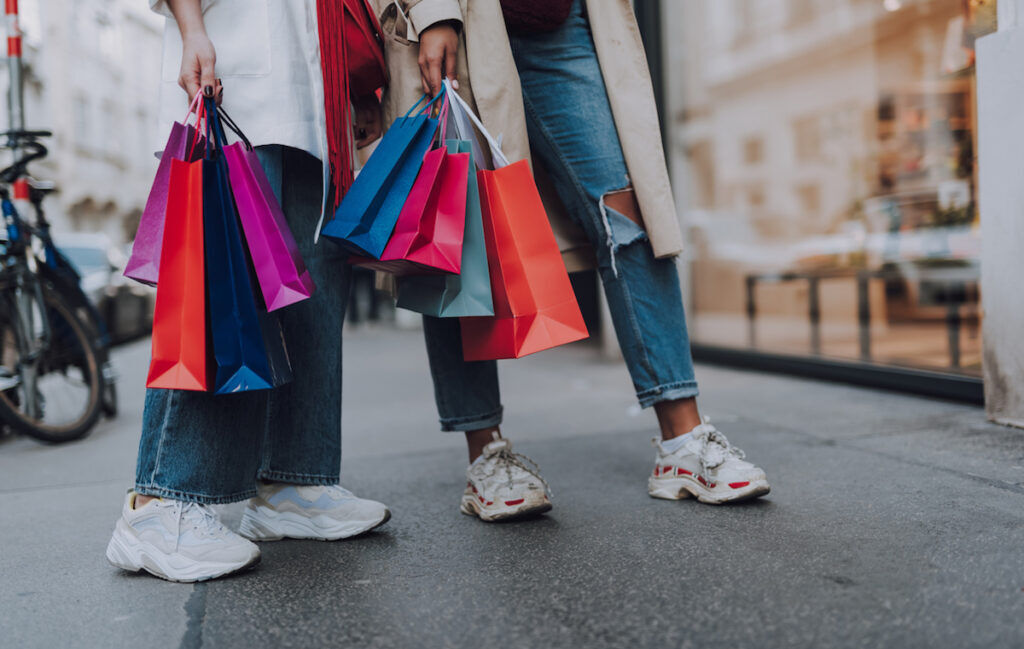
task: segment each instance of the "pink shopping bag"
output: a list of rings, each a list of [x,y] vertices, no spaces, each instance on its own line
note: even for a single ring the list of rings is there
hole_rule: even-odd
[[[460,273],[466,212],[469,153],[449,153],[446,148],[437,148],[427,153],[412,190],[403,208],[393,234],[379,260],[355,259],[352,263],[398,275],[439,273]]]
[[[131,254],[124,272],[124,276],[146,284],[156,285],[158,279],[172,160],[191,162],[202,158],[206,139],[200,134],[197,141],[196,129],[189,123],[189,119],[196,110],[202,94],[198,93],[185,119],[173,125],[161,158],[134,240]]]
[[[389,240],[378,260],[361,258],[353,259],[351,263],[399,275],[445,273],[460,274],[466,215],[469,160],[469,152],[449,151],[445,141],[449,101],[446,96],[439,117],[441,125],[438,147],[427,152]]]
[[[243,140],[223,148],[228,167],[230,182],[246,242],[267,310],[272,311],[308,298],[314,293],[315,286],[305,265],[281,208],[262,166],[248,141],[221,108],[219,111],[224,123],[234,130]]]

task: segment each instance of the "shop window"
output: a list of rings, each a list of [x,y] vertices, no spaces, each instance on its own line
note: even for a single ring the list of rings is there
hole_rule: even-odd
[[[981,374],[980,227],[977,211],[975,40],[995,29],[995,0],[686,0],[680,18],[697,27],[670,45],[681,59],[698,62],[666,113],[684,116],[671,126],[670,140],[693,142],[685,168],[693,191],[677,191],[689,235],[696,244],[690,248],[693,341],[763,351],[902,365],[970,375]]]

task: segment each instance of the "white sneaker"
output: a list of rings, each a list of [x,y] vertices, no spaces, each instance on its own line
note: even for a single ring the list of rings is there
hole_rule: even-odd
[[[704,423],[696,427],[689,433],[690,437],[681,447],[673,452],[668,452],[657,439],[652,440],[657,449],[656,462],[653,474],[649,479],[649,493],[652,497],[677,500],[693,496],[703,503],[718,504],[755,498],[769,493],[770,488],[763,470],[744,460],[744,452],[730,444],[724,435],[720,432],[705,418]]]
[[[258,495],[249,500],[240,524],[240,534],[255,541],[273,541],[285,538],[324,540],[338,540],[354,536],[376,528],[389,520],[391,513],[385,505],[375,501],[358,498],[351,492],[337,485],[323,486],[290,485],[281,483],[261,483],[258,487]]]
[[[467,468],[467,486],[461,501],[460,512],[469,515],[474,515],[487,522],[539,514],[548,511],[552,508],[547,484],[540,475],[537,465],[525,456],[511,452],[511,442],[503,438],[498,438],[483,448],[483,454]]]
[[[116,567],[133,572],[144,570],[160,578],[178,582],[204,581],[238,571],[257,564],[261,558],[258,546],[227,529],[207,506],[168,499],[153,500],[135,509],[135,491],[128,493],[122,512],[106,551],[107,560]]]

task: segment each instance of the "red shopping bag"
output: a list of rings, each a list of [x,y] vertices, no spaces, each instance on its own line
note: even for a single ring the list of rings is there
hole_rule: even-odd
[[[522,160],[495,170],[482,170],[478,172],[485,237],[495,313],[493,317],[465,317],[460,319],[465,361],[521,357],[539,351],[585,338],[588,333],[557,244],[527,162]]]
[[[161,252],[152,337],[152,356],[146,387],[206,391],[208,384],[207,344],[203,206],[203,161],[190,162],[171,160],[168,199]]]
[[[359,257],[350,261],[355,264],[400,275],[444,272],[457,274],[461,271],[462,250],[465,226],[469,164],[469,153],[448,153],[446,146],[431,150],[426,154],[412,189],[403,207],[393,232],[379,260]]]

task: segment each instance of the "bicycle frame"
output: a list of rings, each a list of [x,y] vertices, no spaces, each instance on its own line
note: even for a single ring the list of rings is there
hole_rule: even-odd
[[[39,263],[43,264],[65,280],[62,284],[65,289],[74,292],[75,303],[87,311],[89,318],[95,325],[100,349],[105,350],[110,346],[110,339],[106,324],[100,313],[81,289],[80,283],[81,278],[74,266],[54,243],[50,234],[50,226],[41,205],[42,196],[31,195],[31,200],[35,213],[35,224],[31,225],[22,219],[10,197],[9,188],[0,186],[0,210],[3,214],[7,233],[9,252],[16,255],[25,252],[29,258],[27,262],[32,273],[39,274],[41,269]],[[41,246],[39,257],[33,248],[33,242],[38,242]]]
[[[24,390],[26,411],[33,416],[39,416],[40,404],[36,403],[35,383],[38,375],[38,361],[52,339],[49,320],[46,316],[41,283],[36,278],[38,262],[25,238],[25,228],[10,198],[6,188],[0,188],[0,204],[8,237],[0,278],[6,278],[13,286],[15,304],[12,310],[18,319],[17,325],[14,329],[20,359],[19,378],[29,389]]]

